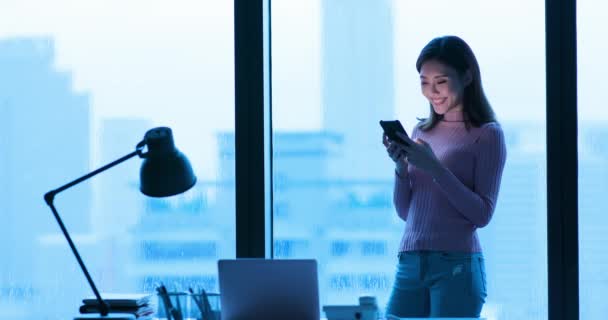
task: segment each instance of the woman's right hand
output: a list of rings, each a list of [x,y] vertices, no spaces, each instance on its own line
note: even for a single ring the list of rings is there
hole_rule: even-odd
[[[396,164],[396,168],[397,174],[403,177],[407,171],[408,163],[406,153],[402,145],[398,142],[389,139],[387,135],[383,133],[383,143],[386,148],[387,152],[389,156]]]

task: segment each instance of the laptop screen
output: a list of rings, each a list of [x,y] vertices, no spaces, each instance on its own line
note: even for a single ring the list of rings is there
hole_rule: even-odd
[[[309,259],[303,260],[236,259],[218,261],[218,269],[222,320],[280,319],[307,320],[320,320],[317,268],[316,260]]]

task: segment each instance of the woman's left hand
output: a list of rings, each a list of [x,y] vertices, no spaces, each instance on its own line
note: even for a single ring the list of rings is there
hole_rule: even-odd
[[[408,162],[418,168],[428,173],[434,178],[442,166],[429,144],[425,141],[419,138],[415,141],[409,138],[407,135],[397,132],[397,135],[407,143],[402,145],[406,153],[406,157]]]

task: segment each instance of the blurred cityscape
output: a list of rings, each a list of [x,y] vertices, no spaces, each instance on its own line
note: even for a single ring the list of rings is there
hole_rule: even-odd
[[[393,165],[380,146],[377,120],[394,118],[391,21],[388,6],[352,6],[352,12],[343,12],[344,6],[332,7],[333,1],[324,1],[324,17],[347,17],[324,27],[323,124],[322,131],[273,131],[274,253],[276,258],[317,258],[322,304],[355,304],[359,295],[375,295],[384,307],[393,282],[398,246],[404,225],[392,208]],[[71,73],[54,68],[55,51],[53,39],[43,37],[0,39],[0,209],[3,219],[2,262],[0,266],[0,319],[61,319],[73,317],[82,298],[92,293],[41,195],[91,170],[92,143],[98,143],[99,157],[104,165],[132,151],[152,122],[148,118],[103,118],[98,136],[92,136],[90,92],[74,92]],[[194,189],[182,195],[166,199],[146,198],[138,192],[138,161],[129,161],[57,196],[56,205],[101,292],[151,292],[161,282],[178,291],[197,286],[218,292],[216,260],[235,256],[234,132],[217,132],[217,151],[219,177],[215,181],[200,180]],[[547,319],[545,127],[543,123],[502,122],[509,152],[497,208],[491,225],[479,231],[486,260],[489,296],[482,315],[490,319]],[[608,171],[608,127],[584,122],[580,126],[580,177],[581,273],[597,274],[597,281],[608,281],[601,271],[608,268],[608,251],[603,244],[607,230],[602,202],[604,181]],[[360,18],[383,22],[365,30],[358,39],[339,40],[349,21]],[[599,304],[606,292],[584,290],[586,283],[581,283],[581,302]],[[584,314],[583,319],[602,319],[608,307],[595,314]],[[350,52],[358,52],[348,60],[342,58]]]

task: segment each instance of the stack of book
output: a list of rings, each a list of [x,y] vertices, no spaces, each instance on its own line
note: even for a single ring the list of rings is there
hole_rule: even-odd
[[[109,313],[126,313],[133,314],[138,319],[144,320],[151,319],[154,314],[154,308],[151,304],[152,295],[148,294],[118,294],[102,293],[101,296],[104,301],[109,305]],[[83,305],[80,306],[79,311],[83,314],[98,313],[100,312],[98,300],[94,297],[90,297],[83,299]]]

